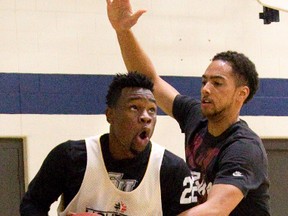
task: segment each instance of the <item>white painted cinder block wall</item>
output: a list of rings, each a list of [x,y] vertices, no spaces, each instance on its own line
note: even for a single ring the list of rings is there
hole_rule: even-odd
[[[213,55],[224,50],[236,50],[244,53],[250,57],[255,63],[261,78],[288,78],[288,27],[288,13],[280,12],[280,22],[266,25],[258,17],[263,7],[255,0],[224,0],[210,1],[184,0],[180,1],[172,0],[131,0],[134,9],[144,8],[148,9],[134,29],[139,40],[154,62],[157,69],[161,75],[201,76]],[[0,9],[0,71],[10,73],[50,73],[73,74],[113,74],[126,71],[121,57],[115,34],[108,21],[106,14],[106,0],[1,0]],[[49,151],[59,143],[71,139],[80,139],[95,134],[107,132],[109,128],[104,115],[12,115],[0,114],[0,137],[25,137],[25,167],[26,185],[32,180]],[[154,135],[154,140],[180,156],[184,157],[184,138],[174,120],[166,116],[159,116],[158,123]],[[262,137],[272,137],[287,138],[287,117],[251,116],[244,116],[250,126]],[[56,216],[56,207],[58,203],[54,203],[49,215]]]

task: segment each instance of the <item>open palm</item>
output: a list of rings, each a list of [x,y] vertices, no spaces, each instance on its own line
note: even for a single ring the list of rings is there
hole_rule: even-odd
[[[107,4],[107,12],[109,20],[111,24],[116,31],[123,31],[128,30],[137,23],[138,20],[141,15],[147,11],[145,10],[139,10],[135,13],[133,13],[131,5],[129,0],[106,0]]]

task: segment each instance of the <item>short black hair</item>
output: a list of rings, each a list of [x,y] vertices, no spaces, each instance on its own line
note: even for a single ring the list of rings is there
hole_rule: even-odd
[[[255,64],[246,56],[244,54],[233,51],[225,51],[227,52],[222,52],[217,54],[213,57],[212,61],[219,60],[221,60],[229,63],[233,70],[236,76],[236,84],[240,86],[241,85],[246,85],[250,88],[250,93],[244,102],[245,103],[246,103],[253,98],[253,97],[257,91],[259,86],[259,81],[258,74],[256,70]]]
[[[106,103],[108,107],[115,107],[120,96],[123,88],[142,88],[150,90],[152,93],[154,90],[154,84],[151,79],[144,75],[138,72],[134,71],[133,72],[129,72],[124,74],[119,73],[113,78],[112,82],[109,87],[108,92],[106,96]]]

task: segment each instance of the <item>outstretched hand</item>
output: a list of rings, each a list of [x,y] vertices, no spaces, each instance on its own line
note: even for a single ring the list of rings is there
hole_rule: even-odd
[[[130,2],[130,0],[106,0],[107,4],[107,12],[109,20],[111,24],[116,31],[124,31],[128,30],[135,25],[142,14],[146,12],[146,10],[138,10],[137,12],[133,13],[132,8]]]

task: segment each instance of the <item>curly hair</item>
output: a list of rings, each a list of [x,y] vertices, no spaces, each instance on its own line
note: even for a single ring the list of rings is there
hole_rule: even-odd
[[[236,84],[239,86],[243,85],[247,85],[249,87],[250,91],[249,95],[248,96],[244,102],[245,103],[252,99],[258,89],[259,83],[258,73],[257,73],[255,65],[249,58],[244,55],[244,54],[233,51],[225,51],[227,52],[222,52],[217,54],[213,57],[212,61],[217,60],[221,60],[229,63],[233,70],[236,76]]]
[[[151,79],[146,76],[135,71],[131,72],[130,72],[123,74],[116,74],[116,75],[113,79],[109,87],[108,92],[106,96],[106,103],[108,107],[115,107],[120,96],[123,88],[142,88],[150,90],[152,93],[154,90],[154,84]]]

